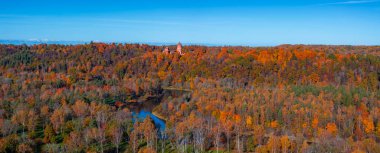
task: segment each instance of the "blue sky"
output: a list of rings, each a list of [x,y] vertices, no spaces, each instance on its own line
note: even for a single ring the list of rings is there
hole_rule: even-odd
[[[152,0],[137,0],[131,1],[127,0],[105,1],[93,0],[89,1],[67,0],[61,2],[49,0],[0,0],[0,39],[25,40],[54,40],[77,41],[133,42],[148,43],[174,43],[180,41],[186,43],[194,43],[224,45],[247,45],[256,46],[286,44],[333,44],[364,45],[380,45],[380,0],[292,0],[217,0],[168,0],[164,1]]]

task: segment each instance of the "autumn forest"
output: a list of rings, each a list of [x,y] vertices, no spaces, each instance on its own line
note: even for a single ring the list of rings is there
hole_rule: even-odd
[[[158,46],[139,44],[91,43],[86,44],[70,45],[41,44],[37,45],[0,45],[0,152],[42,152],[46,153],[67,152],[73,153],[77,152],[176,153],[194,152],[199,153],[211,152],[216,153],[249,152],[272,153],[282,152],[287,153],[313,152],[372,153],[380,152],[380,46],[283,45],[272,47],[214,46],[183,45],[180,53],[169,53],[169,49],[174,51],[177,46]]]

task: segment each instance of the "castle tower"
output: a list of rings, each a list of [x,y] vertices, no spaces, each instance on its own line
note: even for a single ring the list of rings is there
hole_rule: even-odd
[[[168,54],[169,54],[169,48],[167,47],[166,46],[163,52],[163,53]]]
[[[182,50],[182,44],[179,42],[177,45],[177,50],[176,51],[181,55],[183,55]]]

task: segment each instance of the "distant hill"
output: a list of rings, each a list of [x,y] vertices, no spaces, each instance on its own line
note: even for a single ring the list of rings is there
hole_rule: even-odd
[[[20,45],[24,44],[28,45],[43,44],[57,44],[68,45],[83,44],[88,43],[90,42],[82,41],[57,41],[41,40],[0,40],[0,44],[7,44]]]
[[[5,44],[20,45],[24,44],[28,45],[43,44],[53,44],[68,45],[87,44],[92,42],[90,41],[61,41],[53,40],[55,41],[49,40],[0,40],[0,44]],[[114,42],[106,41],[92,41],[94,42],[113,43],[119,43],[138,44],[145,44],[157,46],[168,46],[173,45],[173,46],[177,44],[176,42],[170,43],[172,42],[128,42],[118,41]],[[187,46],[191,45],[210,46],[224,46],[222,45],[213,44],[203,43],[182,43]]]

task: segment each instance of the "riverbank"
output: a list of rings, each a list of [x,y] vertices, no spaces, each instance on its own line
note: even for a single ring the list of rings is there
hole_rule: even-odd
[[[175,90],[180,91],[193,92],[193,90],[189,89],[180,88],[170,87],[164,87],[161,89],[168,90]]]
[[[158,98],[162,96],[162,94],[157,94],[159,95],[146,95],[139,97],[137,99],[133,99],[126,102],[129,103],[143,102],[156,98]]]
[[[163,117],[165,116],[160,113],[156,111],[152,111],[152,114],[159,118],[160,119],[166,122],[167,120],[167,118],[165,117]]]

